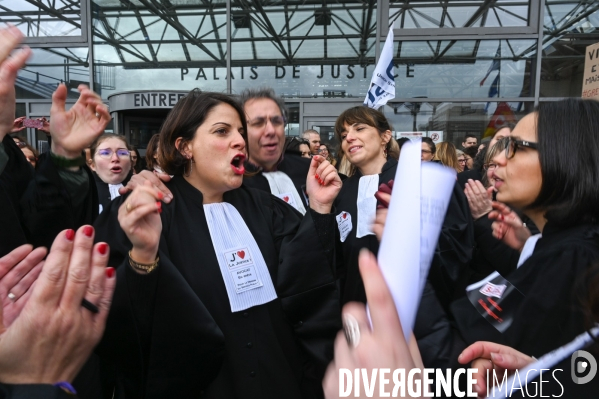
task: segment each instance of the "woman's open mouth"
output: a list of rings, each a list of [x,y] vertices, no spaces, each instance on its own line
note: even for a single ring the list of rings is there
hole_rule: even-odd
[[[244,162],[246,158],[247,157],[243,154],[238,154],[232,159],[231,164],[231,166],[235,174],[242,175],[243,175],[245,171]]]
[[[112,173],[119,174],[123,171],[122,167],[118,166],[114,166],[116,167],[112,167],[110,170]]]

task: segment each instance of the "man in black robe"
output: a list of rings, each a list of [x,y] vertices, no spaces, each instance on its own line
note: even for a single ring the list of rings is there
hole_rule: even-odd
[[[248,89],[243,92],[240,97],[248,122],[248,141],[249,159],[246,170],[256,172],[254,176],[244,178],[244,185],[269,192],[285,200],[285,194],[273,191],[264,173],[279,171],[288,176],[295,187],[304,208],[308,209],[308,199],[305,193],[306,178],[311,160],[289,153],[284,154],[285,134],[285,125],[287,121],[287,112],[283,100],[275,95],[273,89],[262,89],[258,90]],[[291,204],[298,210],[298,206]]]

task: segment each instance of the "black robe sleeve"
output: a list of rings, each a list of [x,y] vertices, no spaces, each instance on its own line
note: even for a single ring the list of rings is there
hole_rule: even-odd
[[[224,348],[224,337],[210,314],[175,266],[171,263],[164,239],[164,234],[168,234],[169,218],[168,212],[163,213],[163,234],[161,238],[159,253],[160,260],[158,268],[148,275],[141,275],[132,270],[128,262],[128,252],[132,246],[118,223],[117,214],[119,207],[127,198],[121,197],[114,200],[107,209],[103,211],[96,223],[96,241],[106,241],[111,247],[111,265],[117,265],[117,284],[104,336],[97,350],[98,354],[111,365],[117,378],[116,382],[119,391],[124,392],[127,398],[142,398],[183,397],[188,392],[198,392],[206,388],[220,371]]]
[[[0,399],[76,399],[76,396],[71,395],[62,389],[49,384],[0,384]]]
[[[340,298],[334,266],[334,257],[331,253],[335,247],[335,218],[333,214],[323,215],[310,210],[301,219],[301,214],[280,199],[272,196],[273,236],[278,247],[279,264],[276,289],[284,311],[302,345],[319,364],[323,370],[332,359],[334,338],[341,327],[340,315],[341,311]]]
[[[20,203],[22,214],[23,225],[29,242],[35,246],[44,246],[49,248],[60,231],[67,229],[76,229],[86,224],[93,224],[98,212],[98,196],[91,172],[87,166],[82,167],[87,176],[89,187],[83,200],[79,199],[78,205],[74,206],[69,190],[62,180],[57,169],[47,152],[40,156],[35,176],[29,183]]]

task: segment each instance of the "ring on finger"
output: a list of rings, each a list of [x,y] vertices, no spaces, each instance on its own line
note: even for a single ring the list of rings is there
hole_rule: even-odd
[[[345,336],[348,343],[350,347],[355,348],[359,345],[361,336],[360,329],[358,322],[356,318],[350,314],[343,314],[343,324]]]
[[[7,296],[9,300],[10,299],[13,302],[15,302],[17,298],[15,294],[11,292],[9,292]]]
[[[125,208],[128,213],[132,211],[133,209],[133,207],[129,201],[128,203],[127,201],[126,206]]]

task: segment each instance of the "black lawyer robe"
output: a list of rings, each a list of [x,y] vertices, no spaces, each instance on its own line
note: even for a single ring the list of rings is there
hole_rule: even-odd
[[[423,292],[414,328],[414,332],[424,363],[426,367],[444,367],[450,360],[451,333],[448,319],[440,300],[450,296],[461,270],[467,265],[470,259],[473,240],[471,219],[466,200],[456,184],[444,222],[429,276]],[[352,228],[347,237],[337,250],[343,255],[339,266],[342,291],[342,303],[353,301],[366,302],[366,297],[358,266],[359,251],[365,247],[375,254],[378,254],[379,242],[375,235],[368,235],[360,238],[356,237],[358,219],[357,204],[359,181],[362,176],[358,169],[354,175],[343,182],[343,186],[335,202],[336,213],[341,214],[345,212],[350,213]],[[379,177],[379,185],[395,178],[398,162],[390,158],[383,167]],[[404,210],[409,213],[414,210]]]
[[[524,297],[516,307],[502,311],[513,313],[513,322],[502,334],[483,318],[466,297],[454,302],[451,307],[460,334],[466,345],[479,341],[490,341],[510,346],[528,355],[538,357],[569,342],[588,328],[582,301],[579,297],[587,291],[586,281],[590,268],[595,266],[599,258],[599,225],[584,225],[567,228],[559,228],[548,222],[545,227],[532,255],[515,271],[504,277],[520,291]]]
[[[308,209],[309,206],[306,200],[306,181],[311,161],[307,158],[303,158],[297,155],[289,153],[285,153],[283,159],[277,166],[277,171],[283,172],[289,176],[302,200],[305,208]],[[271,193],[270,186],[267,179],[262,175],[263,171],[247,161],[246,166],[247,170],[256,174],[252,176],[244,177],[244,185]]]
[[[48,153],[42,154],[39,158],[36,171],[30,166],[21,150],[14,142],[14,140],[7,135],[3,141],[4,149],[9,158],[8,163],[0,176],[0,222],[2,227],[0,235],[0,256],[3,256],[17,247],[26,243],[30,243],[35,247],[41,246],[50,247],[58,233],[66,229],[76,229],[85,224],[92,224],[98,212],[97,194],[94,184],[90,185],[90,189],[81,205],[76,207],[72,205],[70,193],[69,193]],[[90,180],[92,180],[91,171],[86,166],[82,167]]]
[[[270,194],[243,186],[224,194],[224,199],[238,210],[256,240],[267,265],[278,296],[274,301],[239,312],[232,313],[204,214],[201,193],[177,175],[168,185],[175,199],[163,207],[159,268],[146,277],[132,271],[125,258],[131,245],[118,225],[116,214],[125,197],[118,198],[98,217],[96,240],[109,242],[111,249],[111,265],[120,265],[117,271],[117,287],[105,335],[98,353],[113,362],[117,372],[118,398],[124,390],[127,398],[197,397],[222,398],[309,398],[322,396],[321,383],[325,367],[332,358],[333,340],[341,326],[339,296],[329,252],[334,248],[334,221],[332,215],[319,215],[309,210],[304,217],[289,205]]]

